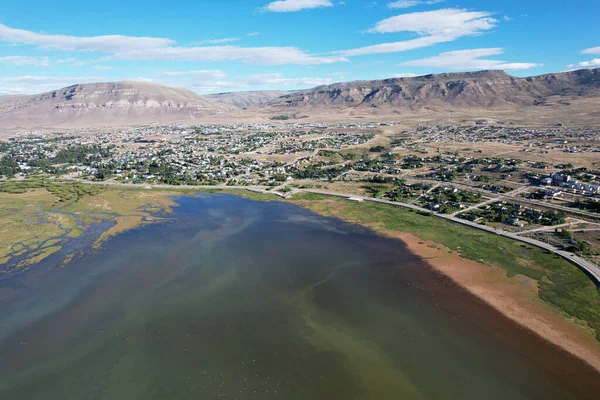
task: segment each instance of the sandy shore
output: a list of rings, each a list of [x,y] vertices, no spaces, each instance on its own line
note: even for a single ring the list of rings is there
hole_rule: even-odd
[[[534,332],[546,340],[585,361],[600,373],[600,344],[588,329],[569,321],[543,302],[537,295],[537,283],[525,277],[509,278],[505,271],[463,258],[441,245],[430,241],[424,241],[410,233],[403,233],[392,231],[378,230],[386,235],[402,240],[410,251],[424,259],[435,269],[518,324]]]

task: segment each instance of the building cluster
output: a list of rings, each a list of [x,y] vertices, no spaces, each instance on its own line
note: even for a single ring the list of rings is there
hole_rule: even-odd
[[[269,184],[276,180],[289,177],[291,173],[309,162],[320,149],[341,150],[348,147],[364,144],[374,137],[373,129],[379,124],[338,124],[334,125],[307,123],[272,123],[268,124],[184,125],[144,126],[122,131],[82,135],[71,132],[32,132],[15,136],[0,149],[0,160],[15,162],[7,177],[46,173],[91,179],[115,179],[123,182],[185,184],[217,183],[242,184]],[[298,155],[298,159],[284,163],[265,159],[263,155]]]
[[[600,186],[598,185],[588,183],[580,182],[567,174],[559,172],[554,172],[548,177],[541,179],[541,183],[542,185],[559,187],[566,192],[584,195],[595,195],[600,194]],[[544,189],[544,191],[548,193],[549,196],[554,197],[562,193],[561,191],[556,189]]]
[[[564,212],[546,211],[542,211],[527,207],[515,202],[511,203],[504,201],[496,202],[498,203],[485,205],[475,210],[464,212],[458,215],[459,218],[482,223],[491,222],[503,223],[518,227],[522,227],[526,224],[536,224],[550,226],[558,225],[565,223],[566,219]]]

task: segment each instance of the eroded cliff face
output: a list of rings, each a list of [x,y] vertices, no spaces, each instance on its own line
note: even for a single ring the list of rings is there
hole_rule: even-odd
[[[358,81],[322,86],[312,89],[291,93],[274,100],[270,105],[280,107],[367,106],[388,106],[412,109],[431,107],[483,107],[487,108],[509,106],[534,106],[544,104],[552,96],[577,97],[600,97],[600,69],[593,69],[546,75],[528,78],[515,78],[501,71],[484,71],[480,72],[432,75],[410,78],[401,78],[371,81]]]
[[[123,123],[144,123],[193,118],[208,115],[231,112],[234,108],[202,97],[187,89],[173,88],[155,84],[134,82],[80,84],[32,96],[20,96],[0,100],[0,121],[9,126],[53,126],[71,123],[75,125],[107,125]]]

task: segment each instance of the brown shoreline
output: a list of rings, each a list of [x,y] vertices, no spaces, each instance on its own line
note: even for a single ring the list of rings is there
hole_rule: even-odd
[[[571,317],[558,308],[546,303],[538,296],[538,283],[524,276],[509,277],[504,270],[461,257],[460,254],[436,242],[424,240],[409,232],[404,232],[387,229],[377,222],[366,223],[350,218],[346,218],[336,210],[318,210],[309,203],[295,202],[293,203],[322,215],[338,218],[345,221],[367,227],[387,237],[399,240],[405,245],[406,249],[420,259],[433,270],[450,280],[457,286],[496,311],[502,316],[543,343],[556,348],[591,371],[597,381],[600,370],[600,344],[592,330],[586,324]],[[555,360],[545,359],[550,363],[556,365]],[[566,372],[565,368],[558,368]]]
[[[438,243],[423,240],[412,234],[381,229],[376,230],[389,237],[401,240],[409,251],[422,259],[425,263],[438,272],[518,325],[582,361],[600,374],[600,344],[589,329],[568,320],[537,297],[537,284],[525,277],[513,278],[507,276],[505,271],[463,258],[458,254]]]

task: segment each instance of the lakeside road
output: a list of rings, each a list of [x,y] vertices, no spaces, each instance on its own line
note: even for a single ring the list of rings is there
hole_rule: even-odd
[[[434,216],[472,227],[484,231],[509,238],[535,246],[552,252],[560,256],[574,264],[589,276],[596,284],[600,288],[600,267],[571,252],[566,251],[544,242],[531,238],[519,236],[518,234],[481,224],[459,218],[453,215],[432,213]],[[431,213],[431,211],[422,207],[407,203],[392,202],[387,200],[377,199],[354,195],[334,193],[320,190],[306,189],[299,189],[298,192],[306,192],[350,199],[356,199],[412,209],[418,211]]]
[[[131,184],[107,181],[101,182],[86,181],[77,179],[71,179],[72,181],[94,185],[103,186],[107,186],[124,187],[142,189],[208,189],[231,190],[246,190],[258,193],[273,194],[283,198],[289,198],[295,194],[303,192],[343,198],[348,199],[356,199],[362,201],[366,201],[406,208],[418,211],[431,213],[431,211],[413,204],[397,202],[349,194],[338,193],[314,189],[304,189],[294,188],[291,192],[284,194],[264,189],[264,187],[252,186],[190,186],[182,185],[178,186],[170,185],[149,185]],[[589,276],[600,289],[600,267],[573,253],[563,250],[552,245],[535,239],[521,236],[519,234],[465,220],[452,215],[436,213],[431,214],[436,217],[445,219],[460,224],[469,226],[473,228],[509,238],[518,241],[529,244],[556,254],[572,263]]]

